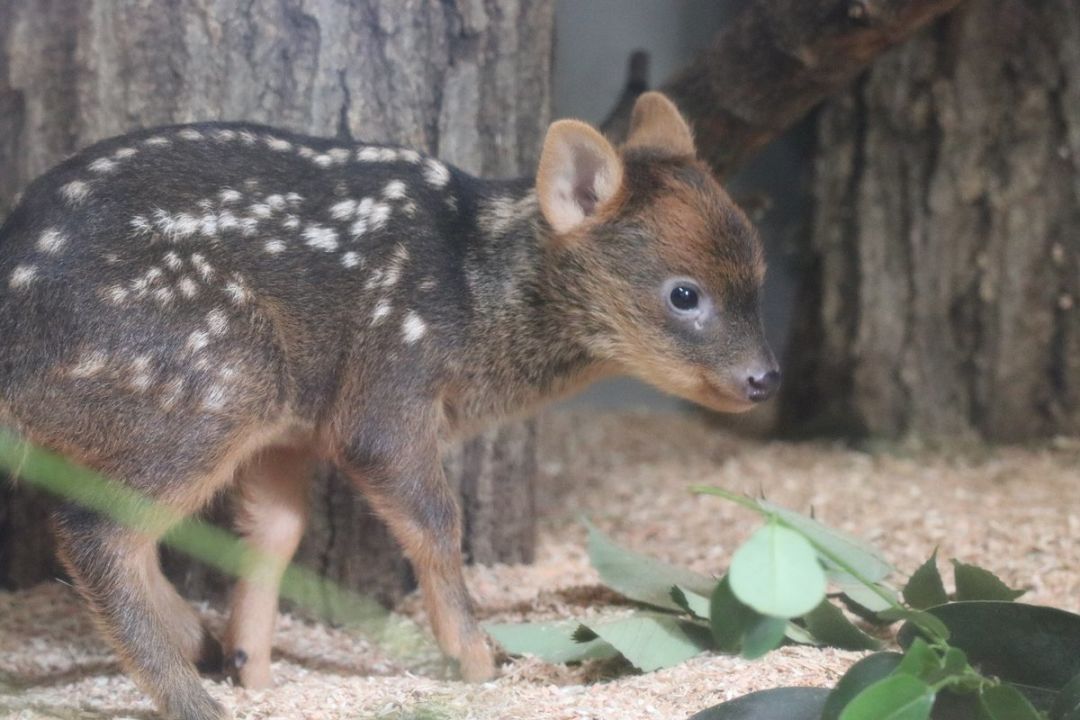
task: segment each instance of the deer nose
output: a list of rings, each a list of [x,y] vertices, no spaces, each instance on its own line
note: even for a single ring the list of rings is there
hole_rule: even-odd
[[[770,369],[765,371],[752,373],[747,377],[747,396],[749,400],[756,403],[765,401],[772,396],[780,384],[781,375],[778,369]]]

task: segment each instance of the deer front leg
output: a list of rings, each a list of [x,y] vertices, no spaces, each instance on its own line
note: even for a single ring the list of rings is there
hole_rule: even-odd
[[[375,453],[359,448],[347,454],[352,458],[345,470],[364,494],[377,514],[385,521],[411,563],[417,576],[436,638],[443,652],[459,662],[461,675],[467,681],[484,681],[496,675],[493,656],[485,635],[476,621],[462,571],[460,511],[444,475],[436,443],[433,437],[412,437],[413,443],[400,443],[404,434],[396,434],[394,443],[379,443],[382,449]],[[395,450],[386,453],[389,444]]]

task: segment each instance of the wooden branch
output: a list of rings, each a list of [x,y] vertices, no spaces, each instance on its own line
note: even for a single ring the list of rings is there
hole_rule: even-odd
[[[804,116],[820,101],[845,87],[882,52],[898,44],[937,17],[955,8],[963,0],[752,0],[716,37],[711,46],[660,88],[674,100],[694,126],[700,153],[724,176],[740,166],[754,152]],[[622,123],[613,117],[606,122],[615,136]]]

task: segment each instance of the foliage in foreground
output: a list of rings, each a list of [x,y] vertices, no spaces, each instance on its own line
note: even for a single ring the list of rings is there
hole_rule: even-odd
[[[898,592],[885,582],[894,571],[879,552],[859,540],[768,501],[750,499],[716,488],[698,487],[695,492],[719,496],[760,514],[766,522],[733,554],[728,573],[718,580],[620,548],[590,524],[588,554],[605,584],[636,604],[633,613],[551,623],[489,624],[486,629],[512,654],[532,654],[555,663],[622,657],[642,672],[673,666],[707,650],[735,653],[756,659],[787,642],[877,651],[888,626],[903,621],[897,639],[903,652],[878,651],[855,663],[834,688],[780,688],[754,693],[700,712],[690,720],[959,720],[1080,720],[1080,616],[1061,610],[1013,602],[1023,591],[1011,589],[989,571],[953,560],[956,594],[947,595],[934,552]],[[869,634],[851,621],[840,605],[879,631]]]

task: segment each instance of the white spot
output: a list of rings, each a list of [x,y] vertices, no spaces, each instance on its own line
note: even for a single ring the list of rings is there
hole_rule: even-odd
[[[60,251],[67,242],[67,238],[54,228],[51,228],[44,231],[39,238],[37,244],[37,249],[43,253],[54,254]]]
[[[119,160],[127,159],[137,154],[137,149],[129,147],[125,147],[119,149],[114,152],[113,157],[114,159]]]
[[[279,194],[273,194],[265,197],[265,202],[272,210],[279,211],[284,210],[286,206],[286,200],[284,196]]]
[[[406,186],[404,182],[400,180],[394,180],[387,183],[383,190],[383,196],[388,199],[402,199],[406,197]]]
[[[385,317],[391,312],[391,307],[388,301],[384,299],[380,299],[373,310],[371,324],[376,325],[382,322]]]
[[[218,227],[222,232],[226,232],[237,229],[239,226],[239,220],[231,211],[225,210],[218,215],[217,220]]]
[[[151,136],[143,141],[143,144],[150,146],[167,146],[171,144],[171,142],[168,138],[161,136]]]
[[[372,230],[377,230],[384,226],[390,216],[392,207],[384,203],[376,203],[372,208],[369,218],[369,228]]]
[[[207,213],[199,220],[199,230],[202,235],[208,237],[213,237],[217,235],[218,229],[218,217],[212,213]]]
[[[306,227],[303,232],[303,236],[308,246],[329,252],[337,249],[338,245],[338,235],[335,230],[316,224],[311,224]]]
[[[334,162],[332,157],[328,154],[320,154],[313,157],[313,162],[317,165],[324,168],[330,167]]]
[[[283,226],[288,229],[297,229],[300,225],[300,220],[296,215],[290,214],[285,217],[283,221]]]
[[[162,277],[163,273],[161,269],[155,266],[153,266],[146,272],[145,277],[148,283],[152,283],[155,282]]]
[[[133,359],[130,364],[132,372],[132,376],[130,380],[131,387],[141,392],[145,392],[152,385],[152,378],[149,369],[151,358],[147,355],[140,355]]]
[[[80,358],[79,363],[72,368],[69,373],[72,377],[83,378],[90,377],[99,373],[104,369],[108,358],[106,354],[100,350],[85,354]]]
[[[368,146],[358,150],[356,154],[356,160],[363,162],[375,162],[379,160],[380,155],[379,148],[370,146]]]
[[[450,174],[447,166],[435,159],[429,158],[425,163],[423,174],[426,181],[434,187],[439,188],[443,187],[450,181]]]
[[[264,246],[265,253],[266,252],[273,255],[283,252],[286,248],[286,244],[282,241],[278,239],[271,239],[266,242]]]
[[[343,254],[341,260],[343,266],[347,268],[353,268],[359,265],[361,261],[360,257],[356,252],[350,251]]]
[[[214,271],[212,267],[201,254],[196,253],[191,256],[191,261],[196,270],[205,282],[212,279],[214,275]]]
[[[178,288],[181,294],[186,298],[192,298],[196,296],[198,292],[198,284],[190,278],[185,276],[178,283]]]
[[[130,225],[135,232],[140,235],[143,234],[150,234],[152,231],[152,226],[145,216],[137,215],[130,219]]]
[[[418,152],[408,149],[403,149],[398,152],[401,159],[406,162],[416,164],[420,163],[423,158]]]
[[[163,388],[162,392],[161,403],[165,409],[169,409],[176,404],[182,396],[185,386],[185,382],[183,376],[176,376],[171,379]]]
[[[253,217],[247,217],[240,220],[239,223],[242,233],[246,236],[254,235],[257,231],[258,219]]]
[[[452,211],[457,211],[457,198],[452,195],[448,195],[445,199],[445,205]]]
[[[427,278],[418,285],[419,290],[424,291],[428,291],[433,290],[437,286],[436,281],[432,278]]]
[[[37,267],[30,265],[20,265],[14,268],[9,280],[9,286],[14,289],[19,289],[27,287],[36,279],[37,273]]]
[[[173,215],[159,208],[154,213],[156,224],[164,235],[174,240],[189,237],[199,229],[199,220],[190,214],[184,213]]]
[[[293,206],[300,204],[303,200],[302,196],[295,192],[289,192],[285,197],[288,203]]]
[[[60,189],[60,193],[71,205],[76,206],[80,204],[89,196],[90,190],[90,185],[86,182],[79,180],[75,180],[63,185]]]
[[[367,221],[366,217],[360,217],[354,222],[350,228],[350,232],[353,238],[354,239],[358,238],[366,232],[367,228]]]
[[[203,399],[203,410],[215,411],[220,410],[225,406],[228,395],[226,387],[220,384],[214,383],[205,393]]]
[[[211,335],[221,335],[225,333],[228,327],[228,317],[225,311],[219,308],[215,308],[208,313],[206,317],[206,321]]]
[[[330,149],[327,153],[335,163],[342,164],[346,162],[351,157],[351,151],[346,148],[341,148],[339,147]]]
[[[197,352],[204,348],[209,343],[209,335],[206,331],[198,330],[191,333],[188,338],[186,345],[191,352]]]
[[[334,204],[330,209],[330,213],[333,218],[337,220],[347,220],[352,216],[356,209],[356,201],[351,199],[347,199]]]
[[[213,136],[216,140],[224,142],[231,141],[236,138],[236,132],[230,129],[222,128],[214,131]]]
[[[395,162],[399,159],[398,150],[391,148],[382,148],[379,152],[379,161],[388,163]]]
[[[247,303],[250,299],[250,292],[239,275],[234,274],[229,282],[224,287],[224,291],[235,304],[240,305]]]
[[[264,219],[271,217],[272,211],[269,205],[262,203],[257,203],[250,206],[249,210],[253,216]]]
[[[174,291],[168,287],[162,287],[155,290],[153,294],[155,300],[161,304],[166,306],[170,304],[174,297]]]
[[[177,271],[181,269],[183,265],[183,261],[177,253],[173,251],[169,251],[163,258],[165,265],[172,270]]]
[[[204,136],[199,131],[192,128],[185,128],[178,133],[179,137],[186,140],[193,141],[203,140]]]
[[[104,295],[109,302],[114,305],[121,305],[127,298],[128,294],[128,290],[119,285],[114,285],[105,290]]]
[[[245,130],[238,133],[241,142],[247,145],[253,145],[257,140],[256,136],[250,131]]]
[[[291,150],[293,146],[291,143],[283,139],[271,136],[266,136],[264,140],[268,147],[273,150],[280,152],[285,152]]]
[[[99,158],[91,163],[88,167],[91,171],[104,174],[114,171],[118,163],[108,158]]]
[[[309,147],[305,146],[300,146],[297,151],[300,156],[309,159],[313,158],[317,155],[316,151]]]
[[[231,188],[225,188],[220,191],[219,196],[222,203],[225,204],[239,201],[242,196],[240,192]]]
[[[402,325],[403,338],[406,344],[413,344],[425,335],[427,331],[427,326],[423,319],[414,312],[409,310],[404,319]]]
[[[416,213],[417,207],[415,203],[410,200],[402,205],[401,210],[406,216],[411,217]]]

